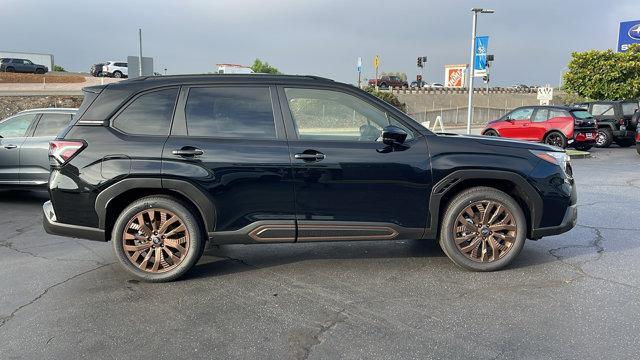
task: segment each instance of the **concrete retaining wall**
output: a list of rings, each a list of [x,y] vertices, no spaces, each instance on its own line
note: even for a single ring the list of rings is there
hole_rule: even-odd
[[[80,106],[83,96],[69,95],[39,96],[0,96],[0,119],[3,119],[20,111],[36,108],[47,108],[51,107],[66,108],[76,108]]]

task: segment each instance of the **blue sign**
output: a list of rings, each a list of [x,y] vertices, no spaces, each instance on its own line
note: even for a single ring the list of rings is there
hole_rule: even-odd
[[[474,70],[473,72],[475,77],[482,76],[486,76],[487,60],[487,53],[489,37],[487,36],[477,36],[475,40],[475,47]]]
[[[626,52],[630,44],[640,44],[640,20],[636,20],[634,21],[620,22],[619,36],[618,43],[618,52]]]

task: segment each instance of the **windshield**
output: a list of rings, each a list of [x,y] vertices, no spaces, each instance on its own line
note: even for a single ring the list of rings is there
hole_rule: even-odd
[[[573,116],[578,119],[589,119],[593,118],[592,114],[587,111],[581,110],[577,110],[579,111],[572,111]]]
[[[636,110],[637,108],[638,110],[638,104],[636,103],[622,103],[622,112],[624,116],[628,116],[633,115]]]

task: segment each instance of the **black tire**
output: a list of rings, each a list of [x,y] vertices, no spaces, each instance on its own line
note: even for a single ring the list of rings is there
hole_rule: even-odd
[[[113,73],[113,77],[116,78],[122,78],[123,76],[123,75],[120,71],[116,71]]]
[[[567,139],[561,132],[557,131],[550,131],[544,138],[543,142],[546,144],[554,146],[561,148],[566,148],[568,143]]]
[[[610,128],[600,128],[597,133],[595,146],[598,148],[607,148],[612,144],[613,140],[613,134]]]
[[[111,239],[114,251],[121,264],[129,273],[146,282],[163,282],[172,281],[181,277],[195,265],[203,253],[205,245],[205,234],[195,213],[179,201],[169,196],[156,195],[142,198],[135,201],[122,211],[114,225]],[[182,238],[189,238],[184,253],[177,252],[174,254],[180,254],[181,260],[174,267],[162,272],[153,272],[149,269],[143,270],[132,261],[124,248],[123,238],[127,227],[141,212],[151,209],[162,209],[174,214],[185,228],[187,230],[180,233]],[[160,253],[164,256],[163,249],[159,249]],[[167,251],[171,249],[165,245]],[[151,240],[144,243],[151,243]],[[149,253],[155,250],[148,250]],[[164,247],[159,245],[156,247]]]
[[[616,139],[615,142],[618,146],[626,148],[627,147],[629,147],[635,144],[635,140],[634,138],[631,138],[627,139]]]
[[[589,145],[583,144],[575,144],[574,147],[577,150],[582,151],[586,151],[590,150],[593,146],[592,144],[587,144]]]
[[[15,72],[15,69],[12,67],[7,67],[5,71],[8,72]]]
[[[510,196],[503,192],[493,188],[487,187],[475,187],[463,191],[454,197],[449,203],[441,222],[439,243],[442,249],[449,258],[457,265],[466,269],[474,271],[493,271],[498,270],[508,265],[519,254],[523,247],[526,240],[526,219],[523,211],[515,200]],[[482,262],[483,261],[473,260],[463,253],[456,243],[455,239],[456,223],[459,215],[469,206],[482,201],[490,201],[503,206],[511,215],[516,225],[514,239],[507,251],[501,256],[496,259]]]
[[[498,137],[500,136],[496,130],[491,129],[484,131],[483,135],[488,136],[493,136]]]
[[[385,83],[381,83],[377,86],[379,87],[382,88],[386,88],[389,86]]]
[[[37,68],[35,71],[35,74],[45,74],[45,70],[41,68]]]

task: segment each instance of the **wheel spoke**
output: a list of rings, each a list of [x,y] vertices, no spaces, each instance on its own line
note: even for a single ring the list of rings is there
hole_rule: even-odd
[[[495,225],[489,226],[489,229],[494,232],[499,231],[505,230],[508,231],[516,231],[517,229],[518,228],[514,225],[506,224],[499,224]]]
[[[460,249],[463,253],[467,253],[473,250],[478,246],[482,238],[478,236],[468,245],[464,247],[460,248]]]
[[[180,244],[178,239],[168,239],[166,240],[165,241],[165,245],[173,248],[179,251],[182,258],[185,252],[185,248],[181,245]]]
[[[139,268],[143,270],[147,270],[147,266],[148,262],[151,257],[153,253],[153,251],[148,251],[146,255],[143,260],[139,266]]]
[[[169,226],[179,221],[179,218],[174,216],[174,217],[171,218],[163,221],[158,231],[161,235],[162,234],[166,231]]]
[[[179,224],[181,225],[172,230],[166,233],[165,236],[168,237],[172,236],[180,232],[182,232],[186,230],[186,228],[183,224]]]
[[[152,244],[151,242],[146,242],[148,243],[145,243],[137,245],[124,245],[124,250],[127,251],[139,251],[151,248]]]
[[[155,253],[154,262],[153,266],[151,270],[153,272],[157,272],[161,263],[162,259],[162,250],[160,247],[156,247],[158,248],[155,248]]]
[[[477,233],[474,233],[470,234],[458,237],[455,240],[456,244],[458,245],[464,242],[472,239],[477,236]]]

